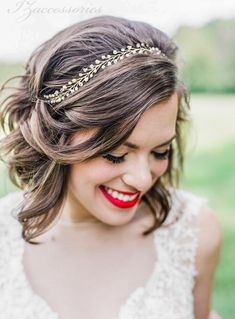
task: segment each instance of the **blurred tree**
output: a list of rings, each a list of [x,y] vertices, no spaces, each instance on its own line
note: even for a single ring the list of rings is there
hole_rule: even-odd
[[[173,37],[181,50],[181,62],[183,62],[181,70],[181,75],[192,92],[225,93],[235,93],[235,19],[225,20],[221,20],[217,19],[212,21],[200,28],[185,26],[180,27],[176,32]]]

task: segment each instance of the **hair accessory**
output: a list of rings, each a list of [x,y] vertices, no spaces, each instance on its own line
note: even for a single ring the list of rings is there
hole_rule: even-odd
[[[60,88],[60,90],[56,90],[53,94],[43,95],[47,102],[54,104],[58,103],[62,101],[72,93],[76,91],[92,78],[100,69],[103,69],[113,64],[117,63],[118,60],[122,60],[124,57],[128,57],[130,54],[134,54],[139,53],[139,54],[148,53],[155,53],[162,56],[166,57],[165,53],[162,53],[160,49],[156,47],[149,47],[149,45],[144,43],[137,43],[136,46],[129,45],[125,48],[121,48],[120,50],[113,50],[113,54],[103,55],[102,54],[101,59],[96,59],[94,64],[92,64],[88,67],[82,69],[83,72],[79,72],[78,77],[74,78]]]

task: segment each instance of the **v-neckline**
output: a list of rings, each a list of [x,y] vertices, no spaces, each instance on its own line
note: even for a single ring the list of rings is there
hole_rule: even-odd
[[[48,313],[50,319],[60,319],[59,314],[54,311],[45,299],[38,294],[34,291],[28,278],[24,267],[23,258],[24,252],[26,248],[26,243],[24,239],[20,236],[21,249],[20,260],[17,261],[21,264],[20,265],[19,269],[21,269],[22,279],[23,286],[28,290],[28,295],[35,300],[35,304],[37,304],[41,309],[44,308],[46,313]],[[144,284],[139,286],[135,289],[129,295],[119,308],[117,316],[115,319],[121,319],[121,312],[127,308],[132,300],[142,292],[146,290],[153,278],[161,260],[159,253],[159,245],[157,249],[156,241],[157,233],[158,229],[153,232],[153,241],[155,252],[155,259],[154,263],[153,268],[147,280]]]

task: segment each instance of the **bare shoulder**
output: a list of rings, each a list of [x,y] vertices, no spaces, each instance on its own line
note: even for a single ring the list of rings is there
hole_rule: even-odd
[[[193,291],[194,299],[194,303],[195,319],[207,318],[216,319],[221,319],[217,314],[213,313],[210,309],[212,292],[213,288],[213,280],[216,269],[218,262],[220,253],[221,241],[221,228],[220,223],[217,217],[215,212],[209,207],[206,205],[202,205],[196,219],[200,230],[198,234],[198,247],[196,257],[196,264],[197,274],[195,284]]]
[[[222,237],[221,225],[215,212],[207,205],[203,205],[200,209],[200,211],[197,217],[197,223],[200,230],[198,236],[198,242],[199,244],[197,253],[196,262],[197,268],[199,272],[199,275],[206,271],[206,268],[211,271],[215,268],[219,257],[221,245]]]

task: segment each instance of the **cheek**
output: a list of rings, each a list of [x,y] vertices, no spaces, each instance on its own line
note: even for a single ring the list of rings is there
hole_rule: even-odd
[[[158,163],[156,165],[156,169],[155,171],[157,176],[162,176],[166,171],[167,170],[169,161],[167,160],[161,160],[163,161],[158,161]]]
[[[84,163],[80,163],[72,165],[71,164],[70,170],[70,174],[72,183],[75,184],[85,183],[86,185],[90,184],[91,185],[97,184],[97,185],[105,183],[108,180],[114,178],[117,174],[116,170],[112,167],[103,162],[101,159],[94,159],[89,162],[82,164]]]

